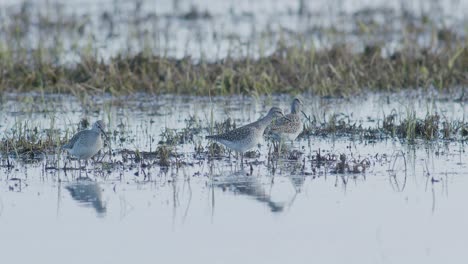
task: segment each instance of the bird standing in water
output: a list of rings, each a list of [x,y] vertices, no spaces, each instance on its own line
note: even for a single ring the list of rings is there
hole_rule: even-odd
[[[72,137],[69,142],[65,144],[62,148],[68,151],[74,157],[78,158],[79,162],[80,170],[81,168],[81,160],[85,160],[87,164],[87,160],[97,154],[104,145],[101,135],[107,136],[104,131],[105,127],[105,123],[101,120],[94,122],[92,129],[87,130],[83,130],[79,132]]]
[[[278,119],[268,127],[267,132],[268,136],[275,141],[279,142],[279,146],[283,141],[294,141],[299,135],[303,130],[303,124],[301,120],[300,113],[305,114],[302,110],[303,106],[303,102],[299,98],[295,98],[292,103],[291,108],[291,113],[286,115],[283,117]]]
[[[216,141],[237,152],[241,153],[241,164],[243,164],[243,154],[248,150],[258,145],[261,140],[262,140],[264,132],[267,126],[276,118],[281,117],[285,117],[281,109],[277,107],[272,107],[266,116],[254,122],[230,131],[222,134],[216,135],[207,136],[206,138]]]

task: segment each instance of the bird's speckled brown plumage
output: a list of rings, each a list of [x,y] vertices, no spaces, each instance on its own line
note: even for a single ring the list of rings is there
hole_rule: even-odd
[[[293,101],[291,108],[291,113],[284,116],[286,117],[279,118],[274,122],[267,128],[267,132],[268,136],[277,141],[284,140],[288,140],[292,141],[296,139],[298,135],[302,132],[303,128],[303,124],[300,117],[301,109],[303,105],[302,101],[296,97]]]
[[[271,123],[274,118],[283,116],[282,110],[276,107],[272,107],[266,116],[253,123],[244,126],[225,133],[223,134],[208,136],[205,138],[216,141],[234,150],[242,153],[256,146],[260,141],[262,139],[265,128]]]

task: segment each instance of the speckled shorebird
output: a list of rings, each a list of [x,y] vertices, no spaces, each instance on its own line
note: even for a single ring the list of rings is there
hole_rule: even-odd
[[[295,98],[292,103],[291,109],[291,113],[286,115],[283,117],[278,119],[266,129],[269,137],[276,141],[294,141],[303,130],[303,124],[301,120],[300,113],[302,113],[305,115],[302,110],[303,106],[302,102],[299,98]]]
[[[241,164],[243,164],[243,153],[252,148],[258,145],[263,137],[264,132],[266,128],[275,118],[279,117],[283,117],[284,115],[281,109],[277,107],[272,107],[266,116],[254,122],[241,127],[222,134],[216,135],[207,136],[206,138],[216,141],[224,145],[229,148],[241,153]]]
[[[85,160],[87,163],[87,160],[97,154],[103,146],[103,141],[101,135],[107,136],[104,131],[105,127],[104,121],[100,120],[94,123],[92,128],[88,130],[83,130],[74,135],[69,142],[65,144],[62,148],[68,151],[74,157],[78,158],[80,167],[81,169],[81,160]]]

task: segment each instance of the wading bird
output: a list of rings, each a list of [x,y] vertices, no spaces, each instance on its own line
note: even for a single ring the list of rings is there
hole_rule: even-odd
[[[237,152],[241,153],[241,164],[243,164],[243,154],[248,150],[258,145],[261,140],[262,140],[264,132],[267,126],[275,119],[279,117],[285,117],[281,109],[277,107],[272,107],[266,116],[254,122],[241,127],[222,134],[216,135],[207,136],[206,138],[216,141]]]
[[[101,135],[107,137],[104,131],[105,127],[105,123],[101,120],[94,123],[92,128],[88,130],[83,130],[74,135],[69,142],[62,146],[62,148],[68,151],[74,157],[78,158],[79,162],[80,170],[81,168],[81,160],[85,160],[87,165],[87,160],[97,154],[104,145]]]

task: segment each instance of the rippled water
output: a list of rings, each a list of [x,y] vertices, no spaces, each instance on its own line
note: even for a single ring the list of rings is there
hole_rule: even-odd
[[[179,129],[186,127],[190,115],[204,128],[210,123],[212,110],[214,120],[223,121],[230,116],[238,125],[253,121],[265,113],[270,106],[278,105],[287,110],[291,97],[254,98],[248,97],[221,98],[175,97],[171,96],[131,98],[96,97],[86,102],[70,98],[22,94],[4,96],[1,107],[0,138],[10,137],[15,123],[27,123],[31,128],[50,129],[52,122],[62,135],[76,130],[79,119],[86,117],[92,121],[102,117],[108,122],[114,156],[106,156],[102,160],[120,165],[106,169],[101,164],[89,165],[87,171],[54,169],[49,167],[52,163],[62,168],[66,159],[49,153],[42,159],[24,161],[3,155],[0,173],[0,246],[4,263],[155,263],[286,263],[421,263],[463,263],[465,258],[468,214],[465,208],[468,186],[468,158],[464,142],[441,140],[411,144],[396,139],[376,140],[335,136],[302,138],[289,149],[302,152],[298,159],[284,157],[275,164],[268,163],[268,143],[261,144],[258,157],[248,159],[249,165],[242,168],[234,157],[225,156],[213,160],[195,155],[195,143],[207,147],[206,129],[175,148],[182,165],[163,168],[149,158],[141,163],[123,161],[120,150],[154,151],[165,127]],[[365,127],[373,127],[394,109],[403,115],[406,109],[415,110],[419,117],[436,112],[454,120],[463,119],[468,112],[465,104],[426,97],[370,95],[364,98],[344,99],[328,99],[305,97],[306,113],[326,119],[333,113],[343,113]],[[369,165],[363,173],[334,173],[339,155],[344,153],[352,166],[364,162]],[[333,160],[320,163],[315,158],[319,149],[322,156]],[[7,167],[7,159],[14,167]]]

